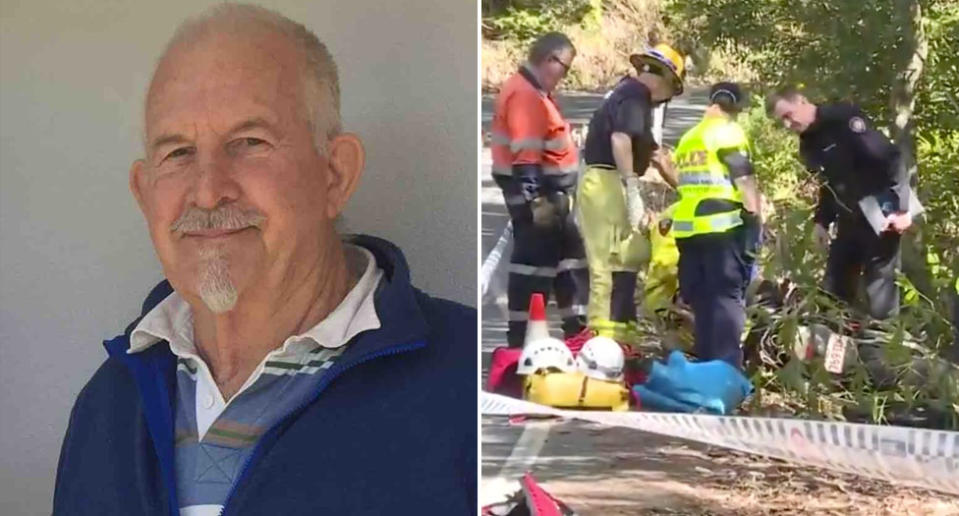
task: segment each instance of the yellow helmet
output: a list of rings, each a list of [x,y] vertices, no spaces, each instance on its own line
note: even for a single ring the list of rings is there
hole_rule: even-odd
[[[644,71],[649,66],[667,70],[672,81],[675,89],[675,95],[680,95],[683,91],[684,87],[685,69],[685,57],[669,45],[664,43],[660,43],[639,54],[634,54],[629,57],[630,62],[638,71]]]

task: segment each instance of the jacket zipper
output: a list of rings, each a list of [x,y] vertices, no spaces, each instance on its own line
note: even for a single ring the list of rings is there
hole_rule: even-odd
[[[244,462],[242,467],[225,500],[218,515],[222,516],[226,515],[229,504],[237,488],[245,478],[250,465],[258,456],[265,437],[271,434],[315,401],[330,383],[336,378],[348,370],[368,361],[385,356],[394,355],[424,347],[426,342],[418,341],[411,344],[393,347],[363,356],[340,367],[334,366],[327,373],[318,388],[315,396],[302,403],[282,419],[265,432],[254,447],[252,452]]]

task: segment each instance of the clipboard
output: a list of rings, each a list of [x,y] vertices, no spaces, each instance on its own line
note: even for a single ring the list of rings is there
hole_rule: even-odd
[[[877,235],[881,234],[884,230],[887,216],[897,210],[898,202],[898,198],[895,193],[891,191],[880,195],[872,195],[862,198],[858,203],[861,211],[872,228]],[[913,188],[909,187],[909,213],[914,218],[924,212],[924,208],[921,204]]]

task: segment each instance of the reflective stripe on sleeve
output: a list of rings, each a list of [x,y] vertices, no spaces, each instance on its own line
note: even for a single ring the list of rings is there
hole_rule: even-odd
[[[587,259],[565,259],[561,260],[558,266],[558,271],[561,272],[569,270],[573,270],[584,269],[588,267]]]
[[[554,267],[538,267],[529,265],[517,264],[509,264],[508,273],[529,276],[546,277],[551,278],[556,276],[558,270]]]

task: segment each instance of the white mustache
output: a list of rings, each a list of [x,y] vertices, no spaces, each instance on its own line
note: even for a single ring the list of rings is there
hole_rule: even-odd
[[[206,210],[195,207],[188,208],[170,227],[171,231],[180,233],[185,232],[207,230],[238,230],[253,226],[258,227],[265,221],[266,217],[254,210],[245,211],[231,205],[224,205],[213,210]]]

